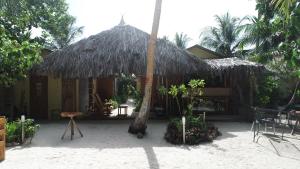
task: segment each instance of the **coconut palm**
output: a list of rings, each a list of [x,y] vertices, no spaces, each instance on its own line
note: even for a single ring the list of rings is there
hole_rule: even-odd
[[[50,47],[56,49],[60,49],[69,45],[80,35],[82,34],[83,30],[84,27],[77,27],[75,26],[76,20],[74,17],[65,17],[61,18],[60,24],[57,26],[62,28],[58,29],[51,29],[51,26],[48,32],[49,33],[51,38],[50,43]],[[56,31],[59,30],[61,31]]]
[[[152,89],[153,79],[155,50],[156,46],[157,36],[159,25],[161,9],[162,0],[156,0],[156,2],[154,16],[152,27],[152,31],[148,42],[147,59],[147,63],[146,78],[144,94],[143,101],[139,112],[134,121],[130,126],[128,131],[131,133],[136,134],[141,133],[137,136],[140,136],[140,134],[145,134],[146,128],[147,128],[146,123],[149,116]]]
[[[291,13],[290,7],[291,7],[296,4],[297,0],[272,0],[271,3],[274,4],[276,8],[277,8],[285,15],[286,19],[288,19]]]
[[[216,51],[217,52],[222,54],[227,57],[234,57],[238,49],[241,31],[240,27],[241,25],[241,19],[234,17],[232,17],[229,13],[225,13],[227,14],[220,16],[216,15],[215,18],[217,22],[217,27],[209,27],[207,31],[203,32],[200,36],[201,41],[200,43],[201,45]]]
[[[262,54],[269,51],[274,45],[275,39],[274,41],[274,36],[272,36],[272,30],[270,23],[260,19],[254,16],[250,17],[249,16],[245,18],[248,20],[248,23],[241,26],[242,31],[243,29],[243,34],[239,43],[241,48],[242,47],[247,46],[252,46],[254,47],[252,51],[253,52],[260,54]]]
[[[188,41],[190,41],[190,38],[185,34],[181,32],[180,34],[176,32],[174,40],[175,44],[180,48],[185,49],[187,45]]]

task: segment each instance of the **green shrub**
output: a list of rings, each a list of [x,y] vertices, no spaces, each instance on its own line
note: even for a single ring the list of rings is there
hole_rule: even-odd
[[[266,77],[260,81],[260,82],[257,89],[257,93],[255,101],[256,101],[255,103],[256,105],[265,107],[277,105],[279,100],[280,94],[278,93],[279,89],[279,79],[276,78],[272,76],[268,76]]]
[[[9,122],[7,123],[6,124],[6,142],[9,143],[15,142],[17,138],[16,132],[18,127],[16,122]]]
[[[206,124],[204,121],[202,116],[196,117],[195,117],[191,115],[186,117],[186,144],[193,145],[198,144],[202,142],[212,141],[215,138],[222,134],[217,130],[219,129],[215,127],[211,124]],[[165,139],[169,142],[173,144],[181,144],[183,143],[182,124],[182,119],[180,118],[174,118],[172,119],[171,119],[167,127],[167,131],[165,134]]]
[[[108,102],[109,103],[112,105],[113,109],[116,109],[118,106],[119,105],[117,101],[113,99],[109,99]]]
[[[15,121],[9,122],[6,124],[6,142],[9,143],[21,143],[22,135],[22,128],[21,121],[19,120]],[[24,125],[25,139],[29,139],[33,138],[38,129],[39,129],[40,125],[35,123],[33,119],[26,119],[24,123]]]

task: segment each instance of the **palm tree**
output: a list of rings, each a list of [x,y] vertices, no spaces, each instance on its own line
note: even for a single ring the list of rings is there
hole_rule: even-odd
[[[74,17],[70,17],[66,16],[67,17],[63,17],[59,23],[58,27],[60,27],[60,29],[55,28],[53,29],[50,28],[48,31],[52,40],[51,40],[50,44],[51,48],[58,49],[60,49],[69,45],[75,40],[75,38],[82,34],[84,26],[78,27],[75,26],[76,20]],[[56,30],[61,30],[59,31]]]
[[[185,49],[187,45],[188,41],[190,41],[190,38],[185,34],[181,32],[180,34],[178,33],[175,34],[175,38],[174,40],[176,45],[180,48]]]
[[[244,18],[248,21],[248,23],[241,26],[240,29],[243,30],[243,34],[239,43],[239,47],[243,48],[246,46],[251,46],[254,48],[250,50],[252,53],[261,54],[265,54],[271,50],[275,45],[277,39],[281,37],[279,35],[275,37],[272,33],[272,27],[269,22],[254,16],[250,17],[248,16]]]
[[[209,27],[207,31],[206,31],[200,35],[201,40],[200,44],[217,52],[222,54],[227,57],[234,57],[237,51],[239,44],[241,29],[240,30],[241,22],[242,20],[238,18],[234,17],[232,17],[229,13],[225,13],[227,14],[220,16],[216,15],[215,18],[218,24],[217,27]]]
[[[162,0],[156,0],[153,23],[152,26],[152,31],[148,42],[147,59],[147,68],[146,75],[145,88],[143,100],[140,110],[134,121],[129,127],[128,133],[129,132],[134,134],[138,134],[138,137],[142,136],[143,133],[144,135],[147,127],[146,123],[149,116],[150,107],[152,90],[153,79],[155,50],[156,46],[157,36],[159,25],[161,9]]]
[[[286,19],[289,19],[291,12],[290,7],[291,7],[296,4],[297,1],[295,0],[272,0],[271,3],[275,5],[275,7],[279,9],[285,16]]]

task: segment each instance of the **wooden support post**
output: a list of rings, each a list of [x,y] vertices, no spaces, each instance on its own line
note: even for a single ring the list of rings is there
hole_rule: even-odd
[[[168,94],[166,94],[165,98],[166,96],[165,100],[166,98],[166,113],[168,116],[169,112],[169,108],[168,105],[169,107],[168,102]],[[166,86],[165,86],[168,90],[168,78],[166,77],[165,76],[166,80],[165,78]]]
[[[5,149],[6,137],[5,139],[6,133],[5,128],[6,120],[4,116],[0,116],[0,161],[3,161],[5,158]]]
[[[92,92],[94,96],[97,92],[97,81],[98,80],[94,79],[92,81],[92,87],[93,89]],[[93,103],[97,102],[96,101],[94,97],[93,98]]]
[[[249,91],[249,105],[252,106],[253,106],[253,95],[254,81],[253,75],[251,75],[250,78],[250,82],[249,86],[250,84]]]
[[[76,79],[76,111],[79,112],[80,103],[79,102],[79,79]]]

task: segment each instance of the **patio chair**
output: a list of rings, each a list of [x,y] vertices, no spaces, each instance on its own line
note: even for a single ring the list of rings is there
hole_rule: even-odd
[[[261,125],[264,125],[264,130],[266,133],[268,129],[268,125],[271,125],[273,132],[274,135],[276,135],[276,127],[280,127],[282,128],[282,132],[281,135],[283,139],[284,130],[283,127],[287,126],[285,125],[287,124],[283,123],[282,114],[288,113],[285,111],[273,109],[269,109],[263,108],[253,107],[252,109],[254,110],[255,114],[255,119],[252,125],[253,133],[253,141],[255,141],[256,135],[257,137],[260,131]]]
[[[290,118],[291,119],[290,115],[293,110],[289,110],[292,105],[293,105],[295,101],[296,95],[298,88],[300,85],[300,81],[297,81],[293,94],[291,98],[287,104],[278,108],[279,109],[268,109],[264,108],[250,107],[254,110],[255,114],[255,118],[251,128],[251,130],[253,129],[254,133],[253,142],[258,134],[260,129],[260,125],[263,124],[265,125],[265,131],[267,131],[267,126],[268,124],[272,124],[274,133],[275,136],[276,128],[275,130],[276,125],[282,127],[282,139],[283,137],[284,131],[283,127],[288,126],[292,126]],[[282,115],[285,114],[285,119],[282,119]]]

